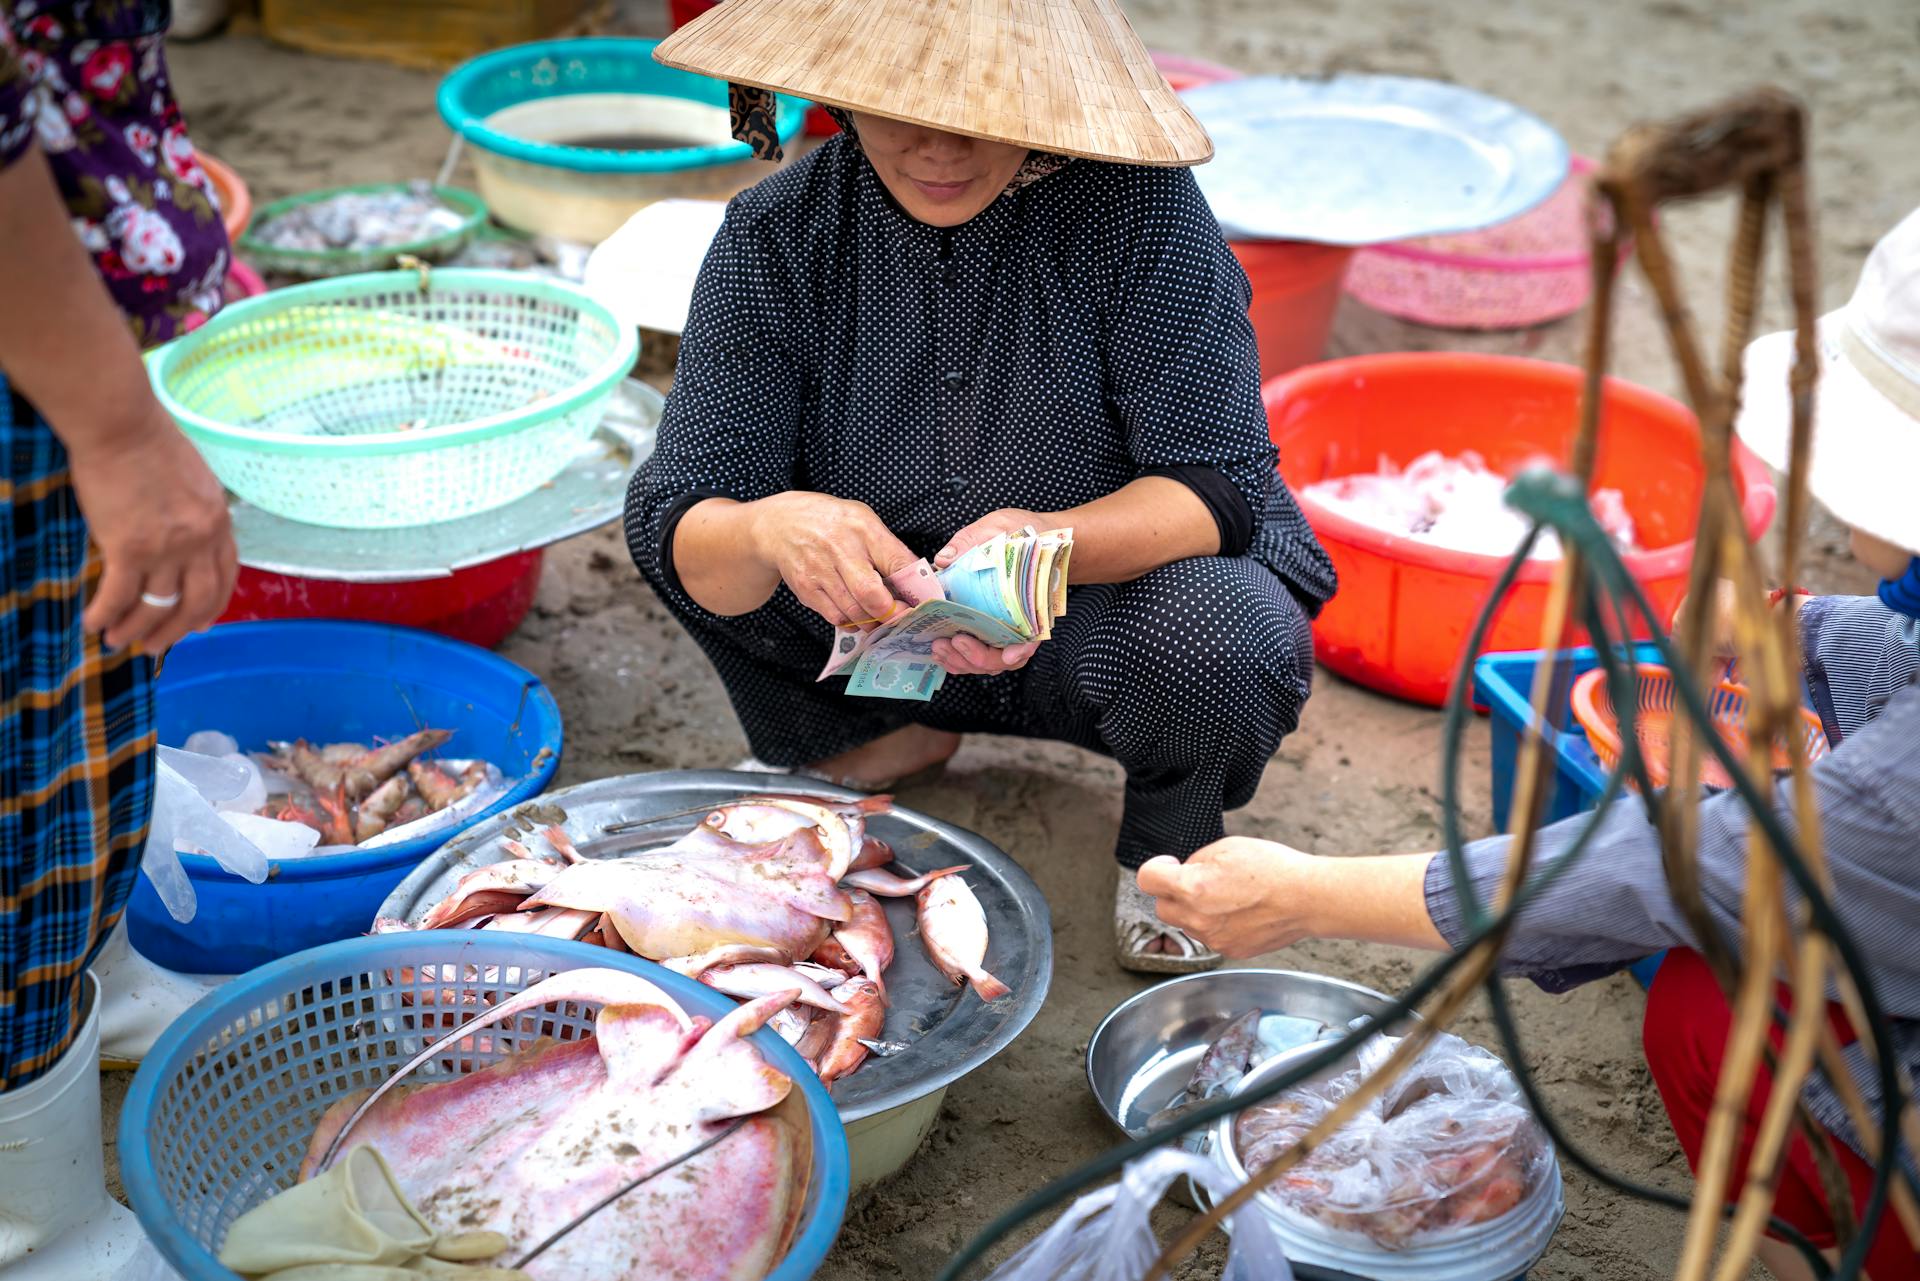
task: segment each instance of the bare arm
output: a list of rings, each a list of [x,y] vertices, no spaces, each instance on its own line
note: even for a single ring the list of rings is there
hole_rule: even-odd
[[[722,615],[740,615],[764,605],[784,580],[805,605],[837,624],[876,620],[890,613],[896,601],[882,577],[911,565],[916,559],[865,504],[805,491],[791,491],[748,502],[720,498],[704,500],[687,510],[674,534],[672,551],[681,586],[701,607]]]
[[[1188,932],[1228,957],[1243,958],[1277,950],[1308,937],[1351,939],[1445,952],[1450,947],[1428,913],[1425,885],[1430,853],[1352,857],[1317,857],[1277,843],[1230,836],[1193,854],[1184,863],[1169,857],[1152,858],[1139,872],[1140,889],[1156,898],[1160,919]]]
[[[44,157],[32,149],[22,159],[0,170],[0,296],[18,303],[0,308],[0,370],[45,419],[68,450],[75,492],[104,561],[104,575],[83,619],[88,630],[104,631],[108,643],[159,652],[219,616],[233,584],[236,566],[223,490],[153,396],[140,355],[126,324],[78,243]],[[141,602],[141,593],[180,597],[178,605],[162,608]]]

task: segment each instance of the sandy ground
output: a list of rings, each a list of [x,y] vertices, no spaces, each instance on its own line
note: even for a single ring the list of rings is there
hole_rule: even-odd
[[[1759,81],[1785,85],[1811,104],[1824,303],[1842,302],[1866,249],[1920,194],[1920,153],[1898,141],[1920,135],[1920,24],[1907,0],[1631,1],[1610,6],[1495,0],[1464,7],[1444,0],[1132,0],[1129,9],[1148,44],[1263,72],[1382,71],[1451,79],[1508,96],[1561,128],[1577,151],[1596,152],[1630,120],[1682,111]],[[843,1240],[821,1275],[834,1281],[920,1276],[995,1212],[1114,1141],[1084,1086],[1081,1054],[1099,1018],[1146,983],[1113,966],[1107,910],[1121,775],[1109,761],[1054,745],[981,738],[967,743],[943,782],[905,795],[904,802],[981,832],[1020,859],[1047,893],[1056,926],[1056,976],[1049,1004],[1026,1035],[996,1062],[955,1087],[928,1146],[902,1175],[853,1208]],[[503,651],[545,677],[561,701],[569,734],[563,783],[640,770],[732,764],[745,746],[713,672],[639,581],[610,529],[554,549],[534,612]],[[306,58],[241,32],[173,51],[178,85],[195,137],[245,174],[258,201],[330,183],[431,175],[448,142],[431,104],[436,77],[373,63]],[[1431,848],[1438,840],[1439,715],[1362,691],[1323,673],[1302,729],[1281,748],[1253,805],[1229,817],[1228,828],[1331,854]],[[1570,1132],[1625,1175],[1680,1190],[1689,1180],[1636,1049],[1641,992],[1624,976],[1554,999],[1522,986],[1514,991],[1533,1064]],[[1619,1198],[1570,1172],[1567,1220],[1533,1276],[1540,1281],[1630,1281],[1669,1275],[1682,1230],[1676,1215]],[[1332,353],[1450,347],[1578,359],[1579,323],[1475,338],[1405,326],[1348,302],[1339,315]],[[1728,205],[1675,212],[1667,222],[1704,324],[1715,324]],[[1412,977],[1416,957],[1386,948],[1312,943],[1271,960],[1395,991]],[[1640,282],[1627,283],[1615,370],[1668,391],[1677,383]],[[1827,590],[1859,589],[1863,579],[1840,560],[1845,540],[1825,523],[1805,582]],[[1478,725],[1467,747],[1467,821],[1474,832],[1489,830],[1486,731]],[[1476,1013],[1461,1028],[1471,1038],[1492,1035]],[[1776,288],[1764,320],[1781,323],[1785,308]],[[1219,1256],[1211,1251],[1188,1274],[1210,1276]]]

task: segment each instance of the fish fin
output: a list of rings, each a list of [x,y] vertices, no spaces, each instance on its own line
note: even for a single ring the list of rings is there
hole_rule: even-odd
[[[993,1001],[1010,994],[1012,989],[984,970],[976,970],[968,974],[968,978],[981,1001]]]
[[[330,1167],[351,1128],[382,1098],[415,1069],[446,1051],[481,1027],[552,1002],[570,1000],[602,1005],[631,1004],[660,1005],[691,1029],[694,1022],[661,988],[635,974],[599,967],[586,967],[553,975],[465,1021],[402,1065],[352,1111],[314,1167],[317,1171]]]

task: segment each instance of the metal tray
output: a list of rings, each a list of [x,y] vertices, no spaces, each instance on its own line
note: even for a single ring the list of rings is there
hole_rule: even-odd
[[[1327,79],[1249,77],[1198,87],[1182,95],[1214,139],[1215,157],[1194,174],[1229,239],[1288,239],[1357,246],[1490,227],[1522,214],[1557,191],[1569,171],[1570,155],[1562,138],[1543,121],[1498,98],[1441,82],[1396,76],[1342,75]]]
[[[1013,989],[1010,996],[985,1004],[969,989],[956,988],[931,964],[917,938],[914,899],[882,899],[896,938],[896,958],[885,975],[890,1007],[883,1037],[908,1043],[908,1049],[890,1058],[872,1057],[831,1089],[844,1121],[849,1123],[899,1107],[945,1087],[989,1061],[1023,1031],[1045,1001],[1052,973],[1050,912],[1036,884],[1008,855],[983,838],[913,811],[900,809],[868,820],[868,831],[891,845],[904,865],[918,871],[968,862],[974,870],[962,874],[983,905],[991,933],[986,967]],[[387,899],[380,914],[415,921],[468,871],[508,858],[498,843],[503,836],[561,820],[585,855],[610,857],[669,840],[696,824],[695,817],[609,838],[598,835],[605,827],[768,790],[846,800],[860,794],[805,778],[725,771],[671,771],[607,778],[552,792],[469,830],[422,862]]]
[[[1088,1043],[1086,1071],[1090,1088],[1110,1120],[1131,1138],[1145,1134],[1147,1121],[1184,1090],[1202,1053],[1227,1023],[1249,1009],[1258,1008],[1300,1019],[1301,1045],[1341,1037],[1352,1020],[1384,1010],[1392,1003],[1384,994],[1344,981],[1305,973],[1272,969],[1229,969],[1177,978],[1147,989],[1119,1005],[1101,1023]]]
[[[608,523],[620,516],[631,472],[651,455],[665,402],[659,391],[631,377],[617,386],[604,419],[570,464],[555,479],[525,497],[497,509],[425,527],[346,530],[293,521],[234,498],[229,506],[240,563],[256,570],[315,579],[369,583],[404,582],[448,577],[455,571],[554,543]]]

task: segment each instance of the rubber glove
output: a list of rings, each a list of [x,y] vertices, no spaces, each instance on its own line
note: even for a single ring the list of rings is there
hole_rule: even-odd
[[[353,1148],[335,1166],[313,1179],[286,1190],[241,1216],[232,1226],[219,1254],[221,1264],[243,1275],[281,1277],[291,1271],[299,1274],[290,1281],[387,1281],[387,1270],[397,1272],[426,1254],[462,1261],[495,1256],[507,1248],[508,1240],[496,1232],[439,1235],[406,1200],[385,1161],[375,1149],[364,1145]],[[313,1266],[372,1268],[371,1272],[308,1273]]]

